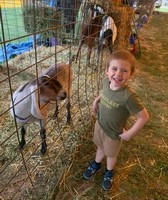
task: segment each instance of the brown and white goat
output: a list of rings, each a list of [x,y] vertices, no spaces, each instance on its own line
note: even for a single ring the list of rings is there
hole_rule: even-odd
[[[89,24],[84,27],[81,33],[82,36],[79,44],[78,49],[76,56],[76,62],[77,62],[79,55],[80,52],[82,47],[84,44],[88,46],[88,50],[87,57],[88,64],[90,64],[90,58],[92,49],[94,45],[95,38],[98,38],[99,36],[100,31],[102,27],[102,20],[104,16],[104,14],[100,14],[95,17],[90,19]]]
[[[94,46],[95,39],[98,38],[98,56],[97,60],[99,60],[99,56],[102,48],[103,46],[103,40],[105,39],[110,52],[111,54],[113,50],[114,41],[116,40],[117,34],[117,28],[113,19],[111,15],[111,13],[104,9],[101,5],[92,3],[89,3],[85,5],[86,12],[88,9],[91,18],[86,26],[85,25],[81,33],[81,39],[79,44],[78,49],[76,56],[76,62],[77,62],[81,49],[84,44],[88,46],[87,61],[88,63],[86,64],[90,65],[90,58],[92,49]]]
[[[42,140],[41,147],[41,152],[43,155],[47,151],[46,136],[46,131],[45,126],[48,113],[51,108],[50,102],[51,103],[55,102],[56,108],[55,114],[57,115],[58,111],[58,107],[57,100],[63,100],[67,98],[67,123],[69,123],[71,119],[70,110],[70,96],[72,93],[72,70],[71,63],[74,58],[67,64],[59,63],[57,65],[53,64],[37,78],[39,80],[35,79],[28,83],[19,87],[13,94],[13,98],[10,105],[11,107],[10,111],[12,116],[15,117],[16,122],[21,125],[21,140],[19,146],[21,150],[22,150],[26,143],[25,137],[26,131],[28,124],[34,122],[38,122],[41,126],[40,135]]]

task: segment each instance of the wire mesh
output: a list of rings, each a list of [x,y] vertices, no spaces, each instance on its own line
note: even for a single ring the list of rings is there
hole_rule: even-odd
[[[13,101],[12,94],[18,87],[34,80],[38,80],[39,75],[52,64],[67,63],[78,50],[78,45],[81,39],[83,27],[89,23],[89,16],[88,8],[85,4],[92,4],[93,2],[76,0],[54,1],[44,1],[22,0],[8,1],[0,0],[1,4],[0,23],[0,45],[2,52],[0,67],[0,181],[0,198],[5,200],[12,199],[48,199],[52,190],[58,185],[63,175],[67,168],[76,145],[79,143],[81,137],[92,125],[93,116],[91,107],[94,99],[99,93],[101,89],[101,82],[105,75],[105,69],[110,52],[104,41],[99,59],[97,57],[98,41],[98,37],[95,38],[94,45],[92,49],[90,61],[90,66],[87,65],[87,56],[88,50],[87,45],[83,45],[77,62],[72,62],[72,70],[73,74],[72,83],[72,95],[70,96],[71,108],[71,123],[66,125],[66,101],[59,102],[59,111],[57,119],[53,118],[53,110],[49,111],[47,121],[45,125],[46,130],[47,150],[46,155],[41,155],[40,150],[41,145],[40,132],[40,126],[35,123],[30,123],[27,130],[26,139],[26,146],[20,151],[18,146],[21,139],[21,126],[16,122],[16,118],[13,119],[10,114],[10,102]],[[111,1],[99,1],[94,2],[106,7],[106,13],[110,11],[118,29],[118,35],[114,45],[114,49],[123,48],[128,48],[129,40],[129,36],[131,33],[130,25],[132,18],[133,10],[127,5],[120,6],[121,2],[117,0],[114,5]],[[69,83],[67,86],[69,92]]]

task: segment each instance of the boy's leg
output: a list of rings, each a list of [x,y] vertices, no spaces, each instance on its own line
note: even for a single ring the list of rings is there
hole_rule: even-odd
[[[95,173],[101,169],[101,162],[105,155],[104,152],[102,141],[101,134],[102,136],[102,131],[98,122],[99,121],[96,121],[95,126],[94,134],[93,139],[93,141],[97,147],[97,149],[95,159],[88,167],[84,173],[83,176],[85,179],[89,179],[92,178]]]
[[[107,170],[113,170],[115,165],[117,161],[117,157],[111,158],[112,157],[107,157]]]
[[[101,163],[102,159],[103,161],[104,155],[105,157],[104,151],[101,147],[98,147],[97,150],[95,160],[97,163]]]
[[[114,174],[114,168],[117,161],[117,157],[119,153],[122,143],[122,141],[116,140],[114,140],[108,137],[108,136],[105,138],[104,147],[104,151],[107,158],[107,164],[106,169],[103,180],[102,185],[103,189],[106,190],[110,190],[112,187],[113,178]]]
[[[114,170],[113,170],[117,160],[117,157],[111,158],[113,157],[107,157],[107,166],[104,176],[102,184],[103,189],[106,190],[110,190],[112,187],[113,178],[114,174]]]
[[[90,164],[86,170],[83,175],[84,178],[87,179],[87,180],[92,178],[96,172],[98,172],[101,168],[101,162],[105,155],[104,156],[104,152],[102,148],[100,147],[98,147],[96,152],[96,156],[94,161]]]

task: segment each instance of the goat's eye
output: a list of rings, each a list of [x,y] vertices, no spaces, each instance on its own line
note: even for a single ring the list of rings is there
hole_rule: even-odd
[[[50,85],[49,84],[49,79],[45,77],[43,77],[41,78],[42,84],[44,84],[46,86]]]
[[[44,82],[45,87],[46,86],[49,86],[49,82]]]

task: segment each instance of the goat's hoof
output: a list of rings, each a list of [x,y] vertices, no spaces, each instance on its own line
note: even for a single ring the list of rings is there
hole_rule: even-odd
[[[72,120],[70,116],[68,116],[66,120],[66,124],[70,124]]]
[[[41,151],[42,155],[44,155],[46,153],[47,149],[42,148]]]
[[[55,119],[58,117],[59,112],[57,111],[55,111],[52,118]]]
[[[43,154],[44,156],[47,150],[45,149],[41,149],[42,156]]]
[[[42,143],[41,153],[44,155],[46,153],[47,149],[47,144],[45,142],[43,145]]]
[[[56,114],[55,113],[52,117],[52,119],[57,119],[58,115]]]
[[[24,147],[26,143],[27,142],[23,141],[19,143],[19,149],[20,151],[23,150]]]
[[[97,72],[98,71],[97,67],[95,67],[93,68],[94,72]]]
[[[72,120],[69,120],[67,121],[66,122],[67,125],[72,125]]]

